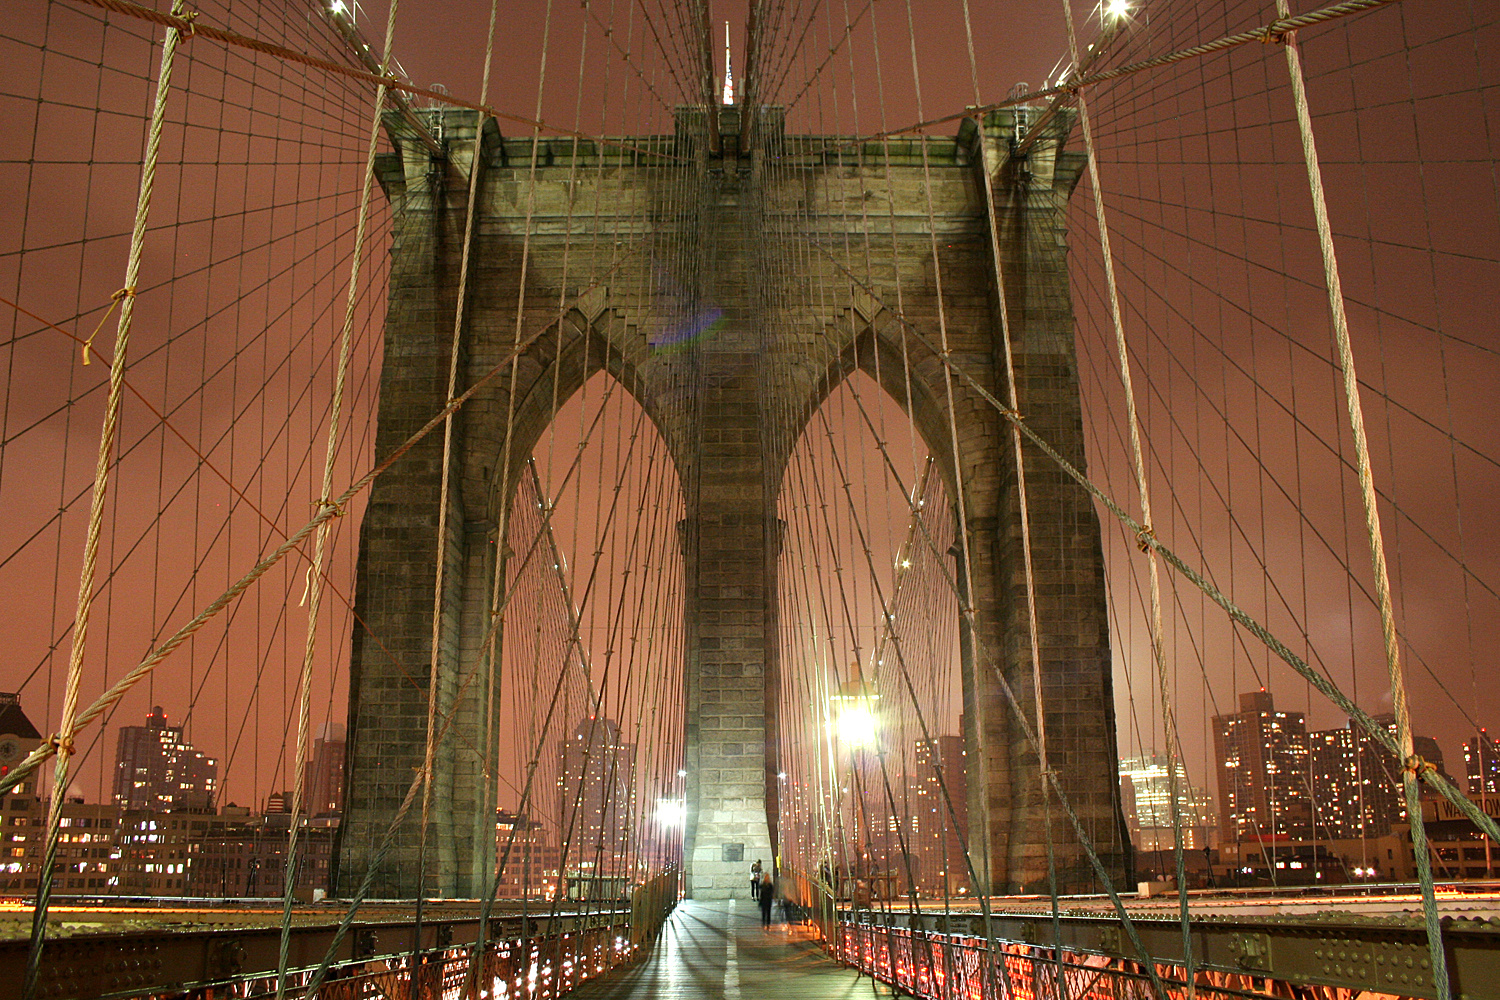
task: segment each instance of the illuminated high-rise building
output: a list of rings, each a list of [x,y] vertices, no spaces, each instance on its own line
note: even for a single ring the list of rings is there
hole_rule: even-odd
[[[1142,851],[1161,851],[1174,849],[1176,834],[1172,812],[1172,782],[1166,755],[1153,754],[1121,759],[1119,767],[1123,811],[1135,846]],[[1191,784],[1181,759],[1176,762],[1178,814],[1185,849],[1200,850],[1207,846],[1207,828],[1211,821],[1208,796],[1199,788]]]
[[[1321,839],[1353,839],[1382,836],[1389,833],[1393,824],[1405,821],[1407,816],[1401,784],[1402,769],[1394,757],[1353,719],[1346,727],[1309,734],[1309,769],[1314,815],[1314,837]],[[1443,757],[1435,741],[1428,737],[1413,736],[1415,752],[1443,774]],[[1395,718],[1390,714],[1373,718],[1394,740],[1397,735]]]
[[[1262,839],[1308,840],[1312,831],[1312,813],[1308,774],[1308,740],[1303,713],[1275,711],[1272,694],[1264,690],[1239,695],[1240,712],[1213,717],[1214,747],[1218,768],[1219,792],[1219,820],[1222,840],[1229,842]]]
[[[619,724],[615,720],[590,717],[580,722],[569,739],[558,745],[557,816],[558,841],[567,851],[565,866],[571,871],[610,873],[620,871],[628,858],[635,799],[635,744],[622,744]]]
[[[915,745],[914,772],[907,783],[912,795],[912,808],[908,817],[910,846],[919,890],[935,896],[943,895],[945,886],[949,892],[968,891],[969,881],[965,857],[968,840],[966,755],[962,736],[944,735],[930,741],[920,740]]]
[[[335,814],[341,812],[342,802],[346,742],[344,725],[335,723],[323,725],[314,741],[305,767],[304,788],[305,802],[304,815],[314,816]]]
[[[118,733],[113,802],[126,809],[159,811],[210,810],[214,805],[217,782],[217,761],[197,750],[185,740],[182,726],[168,726],[166,714],[159,705],[148,715],[145,726],[122,726]]]

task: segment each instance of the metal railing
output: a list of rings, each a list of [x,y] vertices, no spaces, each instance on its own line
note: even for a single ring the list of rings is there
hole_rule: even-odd
[[[322,1000],[370,1000],[396,997],[414,1000],[471,1000],[471,992],[489,998],[556,996],[636,959],[656,936],[678,899],[679,873],[672,868],[632,888],[628,897],[528,915],[512,912],[493,915],[481,937],[477,903],[470,901],[429,902],[419,938],[408,904],[369,903],[335,951],[329,974],[316,994]],[[58,935],[45,952],[39,984],[39,997],[92,997],[101,1000],[134,1000],[165,995],[193,1000],[235,1000],[275,995],[278,933],[272,910],[125,908],[114,900],[110,905],[70,912],[68,920],[97,925],[97,932]],[[299,911],[292,933],[286,996],[300,997],[333,942],[340,911],[336,900],[314,909]],[[19,975],[26,959],[25,939],[0,940],[0,983]],[[473,950],[482,937],[486,946],[474,989],[466,990]]]

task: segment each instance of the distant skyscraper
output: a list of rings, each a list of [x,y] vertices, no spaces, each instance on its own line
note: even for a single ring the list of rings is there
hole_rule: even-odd
[[[590,718],[580,721],[571,738],[558,745],[557,816],[558,842],[567,845],[566,867],[571,871],[591,871],[601,874],[617,871],[628,856],[630,839],[629,819],[634,815],[636,745],[622,743],[619,725],[614,720]]]
[[[1488,736],[1486,728],[1478,732],[1464,743],[1464,754],[1468,791],[1473,794],[1488,793],[1500,793],[1500,747]]]
[[[966,888],[969,882],[965,857],[968,836],[966,755],[962,736],[937,736],[933,741],[918,741],[915,747],[915,773],[909,784],[917,804],[909,818],[912,850],[916,863],[916,876],[919,889],[937,895],[942,893],[946,883],[950,891]],[[934,767],[935,763],[942,769],[941,784]]]
[[[1122,784],[1122,797],[1127,824],[1136,847],[1144,852],[1173,849],[1176,835],[1172,814],[1171,784],[1166,754],[1122,758],[1119,767]],[[1211,822],[1208,798],[1200,788],[1191,784],[1182,761],[1176,761],[1179,820],[1182,828],[1184,849],[1200,850],[1207,845],[1207,825]]]
[[[1395,758],[1353,719],[1343,728],[1309,734],[1310,770],[1314,815],[1314,836],[1319,838],[1342,839],[1382,836],[1390,832],[1392,824],[1406,820],[1400,768]],[[1443,757],[1434,739],[1414,735],[1414,752],[1444,773]],[[1394,715],[1383,715],[1373,718],[1395,739],[1397,732]]]
[[[1311,800],[1308,784],[1308,742],[1303,713],[1275,711],[1272,695],[1264,690],[1239,695],[1240,712],[1214,717],[1214,748],[1218,766],[1220,827],[1223,840],[1233,842],[1265,838],[1307,840],[1311,833]]]
[[[217,780],[217,761],[195,749],[184,740],[182,726],[168,726],[166,716],[159,705],[147,717],[145,726],[122,726],[118,733],[114,793],[114,803],[128,809],[163,811],[212,809],[214,802]]]
[[[345,755],[345,728],[342,724],[330,723],[323,726],[313,744],[305,768],[304,780],[305,814],[311,816],[324,815],[341,812]]]
[[[560,850],[557,844],[548,840],[543,824],[502,808],[497,813],[497,835],[496,858],[503,861],[496,893],[499,898],[543,897],[550,898],[556,893],[559,883]]]
[[[1344,728],[1310,734],[1310,765],[1315,815],[1315,836],[1332,839],[1353,839],[1387,834],[1393,822],[1406,818],[1399,785],[1400,773],[1395,761],[1354,722]]]
[[[1366,832],[1364,817],[1371,812],[1379,814],[1381,806],[1389,806],[1389,790],[1382,784],[1374,782],[1374,775],[1365,775],[1356,743],[1356,734],[1347,727],[1311,733],[1308,737],[1315,837],[1322,839],[1357,839]]]

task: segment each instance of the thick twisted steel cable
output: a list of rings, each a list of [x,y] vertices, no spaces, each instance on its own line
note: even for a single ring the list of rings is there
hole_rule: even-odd
[[[1154,532],[1150,485],[1146,465],[1126,337],[1095,142],[1085,92],[1081,86],[1075,88],[1097,228],[1125,408],[1136,490],[1147,535]],[[1159,571],[1154,550],[1146,547],[1149,605],[1148,622],[1153,664],[1157,674],[1168,770],[1168,791],[1173,828],[1179,916],[1189,1000],[1195,995],[1194,957],[1188,906],[1179,799],[1175,713],[1166,658]],[[1061,0],[1070,56],[1075,67],[1083,64],[1070,0]]]
[[[305,639],[298,688],[298,705],[292,800],[284,878],[276,983],[276,1000],[285,996],[287,965],[290,947],[292,906],[295,900],[299,830],[303,802],[310,721],[310,700],[319,615],[323,590],[323,568],[330,525],[326,520],[316,530],[308,591]],[[328,504],[339,450],[339,433],[352,344],[360,274],[387,86],[379,84],[374,98],[348,283],[329,418],[319,504]],[[400,0],[391,0],[386,25],[382,72],[390,67]]]
[[[1434,987],[1440,1000],[1448,1000],[1451,994],[1447,962],[1433,884],[1431,862],[1421,804],[1418,775],[1424,768],[1415,753],[1404,671],[1400,657],[1393,602],[1356,369],[1350,338],[1339,270],[1298,48],[1294,39],[1286,39],[1285,52],[1317,229],[1333,332],[1354,449],[1395,718],[1405,800],[1423,904],[1424,919]],[[1277,11],[1284,16],[1288,11],[1286,0],[1277,0]]]
[[[1027,616],[1027,635],[1031,659],[1032,695],[1039,772],[1045,776],[1051,769],[1048,751],[1040,637],[1029,498],[1022,441],[1018,430],[1011,426],[1012,457],[1014,461]],[[999,227],[995,206],[994,173],[991,169],[983,115],[977,118],[976,142],[987,224],[989,257],[992,267],[1008,404],[1014,412],[1020,409],[1008,299],[999,239]],[[1043,804],[1048,880],[1054,940],[1052,956],[1056,971],[1055,983],[1060,995],[1062,974],[1061,927],[1058,900],[1056,858],[1052,836],[1051,801],[1043,787]],[[961,3],[973,93],[978,104],[979,85],[969,0]]]
[[[94,581],[113,451],[123,395],[124,372],[134,312],[135,296],[143,254],[174,59],[182,32],[174,26],[164,40],[140,184],[111,363],[110,385],[96,462],[92,497],[84,551],[61,721],[57,735],[48,744],[57,754],[51,799],[48,810],[42,871],[39,876],[22,995],[27,1000],[36,997],[56,860],[62,809],[66,795],[75,737],[81,721],[77,713],[91,609],[94,598]],[[174,0],[173,13],[181,13],[183,0]]]

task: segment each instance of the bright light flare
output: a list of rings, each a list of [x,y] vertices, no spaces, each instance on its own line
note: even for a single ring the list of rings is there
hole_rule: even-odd
[[[664,826],[675,827],[684,826],[686,814],[685,799],[663,799],[658,801],[656,809],[656,816],[658,823]]]
[[[863,704],[855,704],[844,709],[840,714],[837,721],[837,733],[841,741],[848,747],[866,747],[875,744],[878,728],[878,720],[868,706]]]
[[[1106,0],[1105,5],[1105,12],[1109,17],[1116,18],[1122,18],[1128,15],[1132,11],[1132,6],[1129,0]]]

